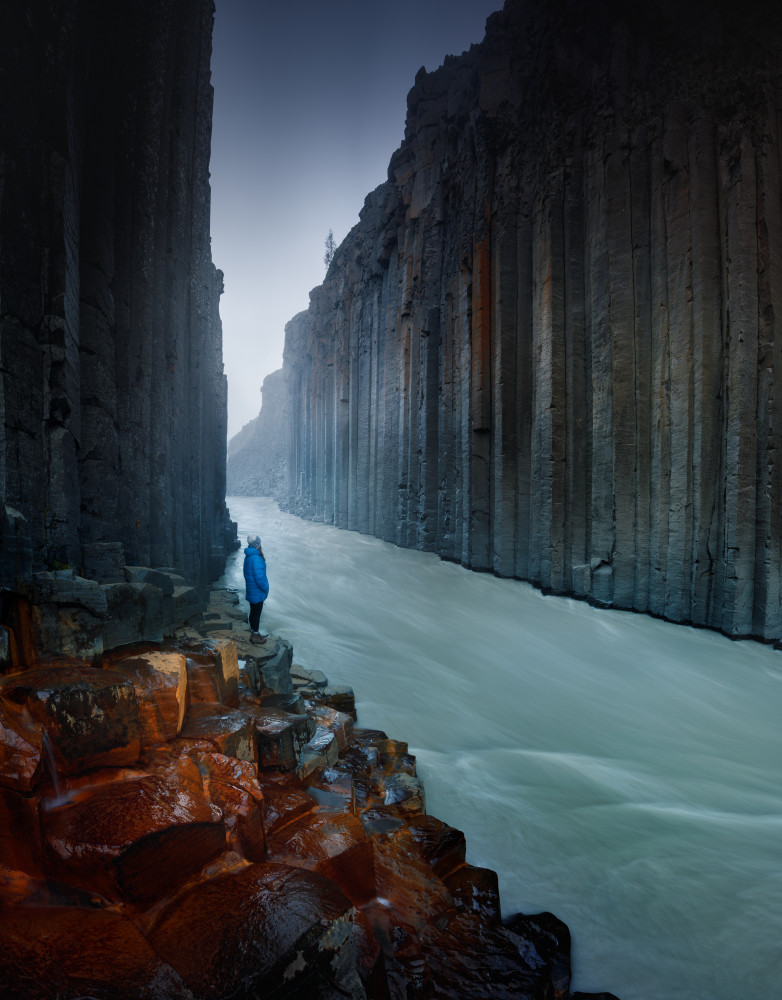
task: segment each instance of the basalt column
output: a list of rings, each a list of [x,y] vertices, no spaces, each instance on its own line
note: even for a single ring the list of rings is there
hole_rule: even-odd
[[[404,545],[432,550],[476,569],[527,579],[550,591],[769,640],[781,634],[782,472],[778,459],[782,395],[782,232],[780,138],[782,13],[758,2],[675,5],[664,0],[643,4],[510,1],[488,21],[486,40],[431,74],[421,71],[409,96],[405,140],[390,162],[388,182],[368,196],[359,223],[338,250],[324,284],[312,294],[310,309],[289,324],[284,368],[290,399],[288,503],[297,511]]]
[[[0,18],[2,148],[0,178],[0,488],[3,500],[1,588],[29,592],[32,572],[70,567],[76,574],[105,578],[124,565],[171,567],[199,585],[221,573],[231,530],[224,503],[226,400],[218,303],[223,282],[210,257],[208,172],[212,98],[209,71],[213,9],[212,0],[138,0],[109,4],[92,0],[33,0],[4,4]]]

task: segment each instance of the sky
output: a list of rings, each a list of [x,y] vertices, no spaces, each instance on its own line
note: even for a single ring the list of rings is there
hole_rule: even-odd
[[[309,292],[324,279],[324,243],[330,228],[338,245],[356,223],[366,195],[386,180],[388,162],[403,138],[407,94],[421,65],[434,71],[448,54],[459,54],[483,39],[486,16],[503,6],[500,0],[247,0],[216,0],[212,64],[214,103],[211,167],[213,261],[225,273],[225,291],[221,301],[224,363],[228,379],[228,439],[259,413],[263,377],[281,366],[285,323],[309,304]]]

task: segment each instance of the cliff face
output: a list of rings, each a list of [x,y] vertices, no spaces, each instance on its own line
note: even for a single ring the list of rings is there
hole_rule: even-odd
[[[404,545],[432,550],[476,569],[527,579],[548,590],[744,635],[772,638],[781,633],[782,467],[777,459],[782,414],[782,219],[780,173],[780,12],[759,3],[677,5],[661,0],[632,8],[604,1],[587,8],[570,0],[530,3],[508,0],[504,11],[489,18],[485,42],[431,74],[419,73],[409,97],[405,141],[390,162],[388,181],[368,197],[359,223],[339,249],[324,284],[312,293],[310,311],[289,325],[285,361],[292,420],[288,460],[290,505],[299,512]]]
[[[287,438],[287,429],[290,419],[288,401],[282,369],[265,377],[261,388],[262,404],[259,415],[247,424],[229,441],[227,468],[227,491],[229,495],[281,497],[286,490],[285,465]]]
[[[31,593],[32,573],[69,566],[73,574],[121,581],[123,565],[174,567],[188,581],[201,584],[221,573],[232,536],[224,502],[226,405],[218,305],[223,275],[212,265],[209,240],[209,174],[212,95],[209,72],[213,10],[212,0],[142,0],[124,5],[79,0],[32,0],[4,5],[0,17],[0,53],[4,81],[0,103],[3,149],[0,161],[0,458],[2,590]]]

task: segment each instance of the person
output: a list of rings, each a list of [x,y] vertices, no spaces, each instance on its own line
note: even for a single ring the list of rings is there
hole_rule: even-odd
[[[260,644],[264,642],[266,637],[261,635],[259,631],[259,624],[264,602],[268,596],[269,588],[266,569],[266,562],[262,550],[260,537],[256,535],[248,535],[247,540],[248,544],[244,551],[245,556],[243,570],[246,586],[246,598],[250,606],[249,621],[251,632],[250,641],[255,644]]]

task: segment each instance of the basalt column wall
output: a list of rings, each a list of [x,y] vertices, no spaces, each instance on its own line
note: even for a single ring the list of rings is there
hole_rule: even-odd
[[[290,506],[300,513],[459,561],[466,566],[532,581],[544,589],[744,635],[773,638],[782,634],[782,466],[779,459],[782,400],[782,224],[780,172],[780,12],[761,4],[618,4],[511,1],[488,21],[485,41],[432,73],[420,72],[409,96],[405,140],[390,162],[388,181],[368,197],[359,223],[339,248],[323,285],[312,293],[310,309],[289,324],[284,367],[291,411],[288,464]]]
[[[22,0],[1,5],[0,57],[2,61],[0,181],[0,485],[4,505],[1,537],[3,589],[28,591],[32,572],[68,567],[84,576],[106,577],[106,564],[175,567],[186,579],[201,584],[221,573],[231,534],[224,501],[226,404],[218,307],[223,277],[210,260],[208,175],[212,97],[210,65],[213,0],[129,0],[120,4],[91,0]]]

